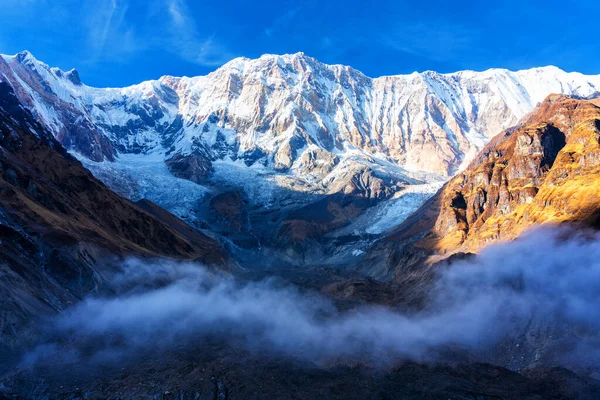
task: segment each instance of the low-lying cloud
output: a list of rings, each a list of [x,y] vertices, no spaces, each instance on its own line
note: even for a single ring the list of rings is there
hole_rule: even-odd
[[[307,293],[273,280],[241,283],[193,264],[130,260],[124,263],[122,272],[112,283],[115,294],[108,297],[92,297],[69,310],[53,324],[53,339],[28,354],[23,363],[30,364],[58,355],[57,343],[70,342],[68,353],[62,345],[60,353],[64,362],[78,362],[84,357],[80,347],[86,347],[85,358],[92,361],[115,360],[143,351],[155,351],[206,337],[215,337],[244,344],[249,350],[267,351],[317,362],[331,359],[358,358],[373,362],[387,362],[407,359],[421,361],[431,360],[450,349],[515,367],[537,361],[579,363],[593,362],[600,349],[598,342],[600,327],[600,237],[594,233],[582,233],[555,228],[535,230],[514,242],[490,246],[477,257],[440,268],[425,309],[406,314],[381,306],[366,306],[348,311],[339,311],[331,301],[317,293]]]

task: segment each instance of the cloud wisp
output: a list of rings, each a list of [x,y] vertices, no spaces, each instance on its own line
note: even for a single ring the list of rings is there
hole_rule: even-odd
[[[195,20],[191,16],[192,14],[183,0],[165,0],[165,7],[168,14],[166,31],[169,32],[168,39],[168,43],[165,43],[166,48],[171,48],[179,55],[189,61],[200,65],[212,67],[221,65],[233,58],[235,56],[221,44],[217,40],[214,34],[200,36]]]
[[[88,36],[88,40],[92,53],[91,61],[102,59],[107,53],[114,57],[120,57],[138,51],[136,47],[131,45],[130,37],[132,33],[131,28],[126,27],[126,15],[128,11],[128,2],[119,0],[108,0],[104,1],[100,1],[94,5],[96,11],[90,14],[89,20],[85,22]]]
[[[440,21],[430,21],[428,22],[407,23],[399,25],[391,32],[381,35],[382,43],[394,50],[400,52],[410,55],[423,57],[436,62],[460,60],[464,56],[466,52],[472,53],[478,48],[476,39],[480,36],[478,31],[462,25],[450,24]]]
[[[506,343],[514,344],[525,362],[585,364],[598,361],[592,354],[599,354],[600,322],[600,299],[596,294],[600,283],[600,236],[542,229],[531,233],[516,242],[491,246],[475,259],[454,264],[439,271],[439,278],[431,290],[429,307],[412,313],[403,313],[381,306],[366,306],[348,311],[339,311],[332,302],[315,293],[304,293],[293,287],[270,280],[260,282],[240,283],[192,264],[153,263],[131,260],[125,263],[122,274],[113,281],[114,296],[90,298],[68,311],[53,324],[53,339],[26,355],[23,365],[31,365],[61,356],[64,362],[81,362],[84,357],[79,348],[86,347],[86,360],[94,362],[122,359],[138,352],[157,351],[204,337],[215,337],[244,344],[248,349],[305,359],[313,362],[357,358],[373,363],[387,363],[402,360],[433,361],[450,349],[518,368],[506,350]],[[70,353],[56,344],[70,342]],[[558,352],[568,342],[569,352]]]
[[[269,37],[277,33],[284,25],[288,24],[297,16],[300,11],[302,7],[298,5],[298,7],[291,8],[284,12],[274,19],[270,25],[263,29],[263,33],[265,36]]]
[[[37,27],[42,28],[65,41],[67,45],[77,46],[78,63],[94,64],[108,61],[115,62],[126,62],[146,52],[166,52],[189,62],[203,66],[220,66],[234,56],[209,28],[200,29],[197,12],[190,9],[186,0],[152,0],[145,2],[138,2],[134,0],[84,0],[80,1],[70,0],[48,3],[32,0],[18,5],[16,1],[10,0],[11,8],[8,17],[22,24],[26,21],[35,21]]]

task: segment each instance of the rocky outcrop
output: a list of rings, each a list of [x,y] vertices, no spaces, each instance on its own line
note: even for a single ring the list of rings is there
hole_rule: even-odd
[[[178,153],[167,159],[165,163],[173,175],[180,178],[189,180],[195,183],[200,184],[205,183],[212,173],[212,165],[210,157],[206,152],[197,150],[192,153],[185,155]]]
[[[591,102],[558,95],[551,95],[521,125],[495,138],[466,170],[451,180],[441,193],[441,211],[431,235],[432,244],[438,252],[475,251],[490,242],[515,238],[526,229],[536,224],[570,222],[581,222],[594,225],[600,213],[600,197],[596,196],[600,169],[600,108]]]
[[[281,145],[279,148],[274,154],[273,161],[275,170],[282,172],[289,170],[292,166],[294,162],[298,157],[307,143],[303,136],[294,136]]]
[[[306,264],[322,262],[324,257],[323,250],[323,245],[327,240],[325,236],[331,232],[347,225],[375,201],[360,194],[347,194],[338,192],[293,211],[286,216],[281,223],[275,235],[270,238],[270,245],[274,248],[284,252],[287,258],[294,263]]]
[[[332,153],[317,147],[315,147],[303,153],[301,159],[301,170],[307,174],[313,174],[322,179],[326,176],[338,165],[340,161],[338,157]]]
[[[387,176],[379,175],[368,166],[359,164],[345,170],[341,173],[332,177],[326,184],[330,193],[340,193],[350,196],[357,196],[375,200],[382,200],[390,197],[408,183],[407,181],[401,181],[393,177]]]
[[[234,233],[239,233],[244,228],[248,218],[246,207],[247,200],[243,199],[241,194],[236,191],[227,191],[214,196],[210,201],[209,207],[215,214],[219,220],[230,226]]]
[[[475,253],[488,244],[502,240],[512,240],[528,229],[538,224],[577,223],[597,227],[600,214],[600,197],[597,189],[600,185],[600,108],[595,100],[584,100],[561,95],[551,95],[517,126],[500,133],[479,153],[468,167],[452,179],[416,213],[401,224],[394,232],[378,242],[366,257],[363,268],[380,277],[398,275],[409,265],[416,263],[422,266],[427,257],[432,262],[456,253]]]

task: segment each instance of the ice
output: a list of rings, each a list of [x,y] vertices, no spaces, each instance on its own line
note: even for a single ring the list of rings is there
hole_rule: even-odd
[[[84,165],[99,179],[118,194],[133,201],[144,199],[149,200],[192,223],[197,222],[199,217],[195,212],[194,208],[210,191],[207,187],[173,176],[164,163],[164,155],[160,153],[153,154],[121,154],[115,162],[93,162],[78,154],[75,154]]]
[[[394,198],[384,201],[373,207],[367,210],[350,225],[335,232],[332,236],[337,236],[352,235],[356,236],[367,235],[382,235],[399,225],[417,210],[444,185],[444,181],[440,180],[432,183],[417,185],[413,185],[398,193]]]
[[[254,204],[271,205],[277,201],[284,187],[277,182],[276,176],[271,169],[268,169],[258,162],[248,167],[242,160],[232,160],[228,157],[222,160],[218,160],[213,163],[214,172],[211,180],[217,182],[228,184],[232,186],[242,188],[248,197]]]

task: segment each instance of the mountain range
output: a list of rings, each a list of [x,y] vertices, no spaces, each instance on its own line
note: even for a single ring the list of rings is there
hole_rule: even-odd
[[[552,93],[591,97],[599,91],[600,77],[564,72],[554,66],[514,72],[498,69],[481,72],[464,71],[451,74],[440,74],[431,71],[372,79],[347,66],[323,64],[302,53],[281,56],[267,55],[255,60],[243,58],[234,59],[207,76],[188,78],[166,76],[125,88],[113,89],[90,88],[82,83],[76,70],[65,72],[38,61],[28,51],[12,56],[4,56],[3,75],[20,89],[18,95],[52,131],[68,150],[75,151],[94,161],[113,160],[121,154],[162,153],[167,161],[195,154],[205,155],[210,161],[226,157],[251,164],[259,162],[277,171],[287,171],[317,149],[345,159],[354,153],[391,162],[406,169],[450,175],[482,148],[494,133],[514,125],[539,102]],[[202,170],[185,177],[199,183],[204,178]]]
[[[62,72],[23,52],[0,60],[0,398],[104,398],[117,394],[123,398],[201,399],[274,398],[374,398],[544,399],[597,398],[600,392],[592,347],[598,340],[583,300],[591,301],[587,279],[569,275],[560,260],[556,287],[535,276],[537,265],[516,268],[508,255],[528,247],[527,231],[540,225],[570,225],[559,237],[540,236],[549,243],[544,263],[553,265],[553,248],[582,237],[583,243],[594,243],[599,224],[600,112],[600,78],[548,67],[513,72],[501,69],[443,74],[428,72],[373,78],[346,66],[324,64],[302,53],[234,59],[205,77],[165,77],[124,88],[86,87],[76,70]],[[463,317],[484,307],[476,322],[495,309],[485,302],[496,296],[503,302],[494,330]],[[389,361],[398,344],[386,336],[418,339],[408,353],[420,355]],[[545,314],[536,295],[554,290],[567,299]],[[584,257],[570,267],[593,281],[593,262]],[[508,249],[499,273],[493,267],[503,249]],[[443,291],[450,278],[461,283]],[[439,339],[457,331],[459,340]],[[486,304],[463,303],[473,297]]]
[[[275,255],[275,261],[309,264],[325,259],[330,263],[346,263],[368,248],[373,239],[399,224],[436,192],[446,179],[465,167],[496,133],[514,125],[548,95],[554,93],[592,98],[600,89],[600,76],[587,76],[549,67],[514,72],[498,69],[441,74],[433,72],[371,78],[347,66],[326,65],[302,53],[280,56],[267,54],[255,60],[236,58],[206,76],[183,78],[166,76],[125,88],[92,88],[83,84],[76,70],[65,72],[36,60],[28,51],[16,55],[0,57],[0,74],[13,88],[18,98],[67,150],[80,159],[92,173],[119,194],[134,201],[149,199],[197,227],[218,234],[238,254],[259,247]],[[352,246],[342,246],[352,236]]]

